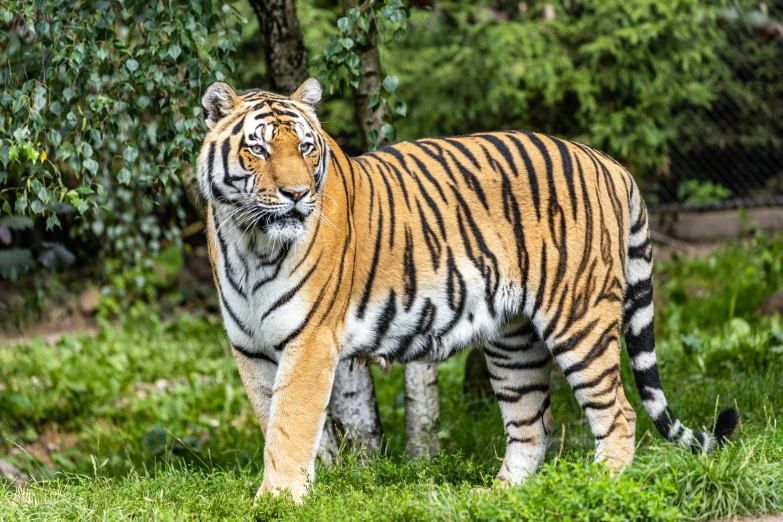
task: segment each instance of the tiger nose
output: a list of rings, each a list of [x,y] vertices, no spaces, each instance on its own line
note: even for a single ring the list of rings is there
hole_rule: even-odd
[[[288,198],[295,202],[299,201],[311,191],[307,188],[293,187],[288,187],[286,188],[280,188],[279,191]]]

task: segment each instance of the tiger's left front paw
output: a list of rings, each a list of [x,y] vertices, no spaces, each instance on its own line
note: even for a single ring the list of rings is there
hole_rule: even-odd
[[[278,497],[282,492],[289,491],[295,504],[300,505],[302,504],[304,495],[307,493],[307,484],[297,485],[291,485],[284,487],[279,487],[270,485],[265,481],[263,482],[256,494],[254,501],[254,505],[258,505],[260,499],[270,493],[274,497]]]

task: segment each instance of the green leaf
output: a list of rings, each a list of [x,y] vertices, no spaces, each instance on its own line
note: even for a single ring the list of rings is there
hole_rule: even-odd
[[[0,226],[5,226],[12,230],[30,230],[33,226],[33,220],[28,217],[24,216],[7,216],[0,218]]]
[[[346,17],[342,17],[338,19],[337,24],[338,28],[343,34],[347,34],[350,30],[352,25],[352,23],[350,19]]]
[[[138,69],[139,65],[137,61],[131,58],[131,59],[126,60],[125,65],[128,70],[132,73],[136,71]]]
[[[131,146],[127,146],[123,152],[123,156],[129,163],[133,163],[137,159],[138,155],[138,150]]]
[[[54,115],[59,116],[62,114],[63,108],[62,104],[58,101],[55,101],[49,105],[49,109]]]
[[[168,50],[168,54],[172,59],[176,60],[181,54],[181,49],[178,45],[174,44],[174,45],[170,46]]]
[[[62,135],[57,130],[51,129],[47,135],[49,141],[55,148],[59,147],[62,142]]]
[[[5,250],[0,250],[0,277],[14,280],[29,270],[34,264],[32,253],[26,249],[9,249]]]
[[[97,161],[91,158],[90,158],[86,160],[85,160],[83,164],[85,169],[86,169],[94,175],[96,174],[99,168],[99,165]]]
[[[399,115],[403,117],[405,117],[407,113],[407,107],[405,103],[399,100],[395,102],[394,107],[394,112]]]
[[[400,9],[396,9],[390,13],[389,20],[393,23],[398,24],[404,20],[405,18],[405,13],[404,11]]]
[[[48,269],[54,272],[62,272],[75,262],[76,256],[59,243],[49,242],[44,242],[45,249],[39,256],[39,262]],[[54,213],[50,218],[54,217],[53,224],[60,226],[59,221]],[[47,219],[47,226],[50,224]]]
[[[91,158],[93,154],[93,150],[90,144],[86,142],[82,142],[80,145],[79,150],[82,155],[87,158]]]
[[[130,181],[131,175],[130,171],[127,169],[122,169],[118,172],[117,177],[117,181],[121,183],[126,184]]]
[[[388,123],[386,123],[381,126],[381,133],[385,136],[391,141],[395,140],[394,139],[395,134],[395,130],[394,126]]]
[[[71,99],[75,97],[76,93],[73,89],[70,88],[66,88],[63,92],[63,97],[64,97],[66,101],[70,101]]]
[[[361,16],[356,22],[359,28],[366,33],[368,32],[370,28],[370,24],[369,15],[364,14],[366,15]]]
[[[367,133],[367,137],[368,141],[372,144],[376,144],[378,141],[378,136],[379,138],[378,131],[375,129],[370,129]]]
[[[357,54],[351,51],[346,57],[346,64],[349,68],[352,74],[359,76],[362,64],[361,60]]]
[[[382,82],[383,88],[388,92],[393,94],[395,92],[399,82],[398,77],[389,75],[385,77]]]
[[[16,213],[20,214],[24,213],[27,208],[29,204],[28,200],[23,197],[22,195],[18,195],[15,204],[15,209]]]

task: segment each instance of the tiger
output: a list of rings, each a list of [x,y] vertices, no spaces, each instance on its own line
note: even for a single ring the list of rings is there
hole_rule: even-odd
[[[557,363],[583,409],[595,442],[595,459],[619,471],[634,458],[636,415],[621,384],[621,335],[625,337],[630,364],[645,410],[660,433],[671,442],[695,452],[708,452],[726,443],[738,423],[738,410],[729,407],[718,415],[712,431],[696,432],[684,426],[673,413],[661,387],[655,349],[651,242],[646,208],[634,178],[615,160],[591,147],[556,137],[524,131],[506,131],[408,141],[350,158],[322,128],[316,110],[323,94],[319,80],[311,76],[290,97],[254,88],[237,94],[226,82],[211,83],[201,100],[208,130],[196,163],[199,189],[207,205],[207,243],[224,326],[245,389],[264,435],[263,478],[257,496],[287,490],[300,503],[313,479],[336,367],[341,359],[442,362],[470,346],[483,351],[504,424],[506,451],[495,482],[499,486],[521,483],[541,466],[553,427],[549,373]]]

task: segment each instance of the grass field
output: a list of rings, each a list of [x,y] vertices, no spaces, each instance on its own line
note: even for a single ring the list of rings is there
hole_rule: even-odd
[[[625,360],[624,379],[627,394],[640,416],[636,464],[614,478],[602,467],[591,464],[593,445],[586,420],[561,374],[553,375],[555,436],[542,472],[522,486],[487,492],[505,450],[502,423],[495,401],[466,401],[461,395],[465,354],[441,365],[442,454],[436,462],[408,462],[401,455],[405,440],[401,369],[375,375],[388,450],[385,455],[364,463],[347,454],[332,468],[319,468],[318,480],[301,508],[284,499],[265,498],[254,508],[251,500],[260,482],[262,440],[217,319],[188,315],[163,323],[148,307],[129,311],[119,322],[103,326],[96,336],[67,336],[53,346],[37,340],[22,346],[0,346],[0,454],[38,479],[18,488],[5,482],[0,485],[0,520],[297,520],[707,520],[783,511],[783,400],[783,329],[778,318],[761,318],[754,312],[760,301],[783,286],[783,238],[762,236],[732,245],[707,258],[663,264],[656,268],[658,350],[663,383],[674,412],[690,427],[710,426],[718,410],[736,403],[743,418],[732,444],[714,454],[699,457],[671,447],[658,435],[644,413]]]

